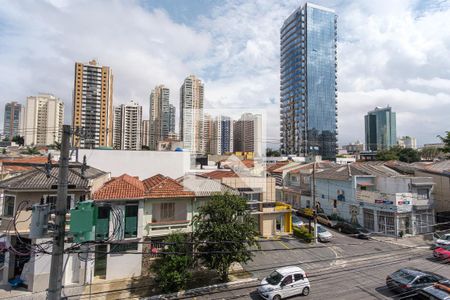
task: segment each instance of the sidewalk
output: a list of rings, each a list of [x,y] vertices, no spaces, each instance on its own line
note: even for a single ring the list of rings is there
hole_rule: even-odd
[[[422,235],[419,235],[415,236],[399,238],[383,236],[372,236],[372,239],[377,241],[389,243],[406,247],[424,249],[429,248],[433,245],[433,241],[426,238],[426,237]]]

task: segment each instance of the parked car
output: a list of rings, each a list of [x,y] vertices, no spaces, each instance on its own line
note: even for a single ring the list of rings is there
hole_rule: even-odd
[[[418,291],[416,295],[414,295],[414,299],[421,300],[450,300],[450,281],[446,281],[442,282],[433,284],[433,285],[422,289]]]
[[[450,262],[450,245],[445,245],[434,249],[433,254],[434,257],[445,262]]]
[[[322,213],[318,213],[317,216],[317,221],[321,224],[326,226],[331,227],[335,226],[337,222],[333,220],[330,220],[327,215],[326,215]]]
[[[330,242],[333,236],[325,227],[320,225],[321,224],[317,224],[318,228],[317,229],[318,237],[318,241],[321,242]],[[307,224],[304,224],[300,226],[305,228],[312,233],[314,233],[314,228],[313,223],[311,226]]]
[[[303,220],[299,217],[295,215],[292,215],[292,226],[295,227],[299,227],[303,225],[304,224]]]
[[[346,234],[350,234],[357,238],[362,239],[366,239],[366,240],[370,238],[370,232],[364,228],[350,224],[350,223],[340,221],[333,227],[338,231]]]
[[[263,298],[269,300],[277,300],[301,294],[307,296],[310,291],[310,283],[304,270],[296,266],[287,266],[274,271],[267,277],[261,281],[261,285],[257,289],[258,294]]]
[[[412,268],[403,268],[386,277],[386,284],[389,289],[396,292],[403,293],[413,292],[414,291],[431,285],[434,283],[446,280],[445,278],[437,274]]]
[[[435,247],[441,247],[446,245],[450,245],[450,232],[449,234],[445,234],[442,236],[441,236],[436,233],[433,234],[433,239]]]

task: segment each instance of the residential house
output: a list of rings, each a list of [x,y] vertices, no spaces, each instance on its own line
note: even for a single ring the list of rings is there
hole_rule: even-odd
[[[117,224],[113,215],[121,215],[123,227],[117,237],[113,237],[113,242],[98,246],[98,252],[103,251],[109,253],[105,256],[100,256],[94,260],[94,276],[96,280],[110,280],[140,276],[148,273],[151,262],[154,258],[152,254],[152,249],[160,248],[162,239],[171,233],[175,232],[192,233],[192,220],[199,208],[213,195],[218,192],[223,193],[236,193],[233,189],[209,179],[186,175],[177,180],[158,174],[143,180],[129,175],[124,174],[109,181],[92,196],[99,207],[99,217],[103,217],[108,225],[104,227],[102,232],[95,232],[99,236],[112,236],[117,230]],[[123,268],[124,264],[128,268]]]
[[[37,203],[47,203],[54,207],[57,197],[57,182],[59,167],[52,167],[48,173],[42,168],[32,170],[0,182],[2,215],[1,214],[0,233],[4,234],[1,242],[8,251],[2,252],[0,262],[3,262],[3,267],[0,266],[0,283],[7,284],[8,280],[14,278],[18,275],[25,278],[28,290],[35,292],[47,290],[48,285],[51,256],[37,251],[31,251],[33,245],[51,241],[50,234],[44,238],[34,239],[29,237],[31,212],[28,208]],[[93,192],[109,179],[109,173],[88,166],[84,172],[79,168],[70,168],[68,175],[68,188],[67,209],[73,208],[76,203],[89,198]],[[81,283],[84,279],[84,268],[76,254],[64,258],[70,267],[66,268],[63,280],[64,284]],[[47,251],[52,251],[48,244],[45,247]],[[72,166],[81,164],[71,164]]]
[[[445,160],[425,165],[417,166],[414,171],[415,176],[424,176],[433,178],[435,184],[432,193],[434,200],[434,207],[436,214],[436,220],[438,223],[449,222],[450,220],[450,160]]]
[[[275,178],[264,176],[256,176],[251,173],[238,173],[232,170],[217,170],[210,172],[201,174],[200,176],[215,180],[238,191],[240,195],[248,200],[248,205],[257,222],[259,232],[263,237],[268,237],[292,232],[291,219],[291,211],[290,206],[276,201],[275,190]]]

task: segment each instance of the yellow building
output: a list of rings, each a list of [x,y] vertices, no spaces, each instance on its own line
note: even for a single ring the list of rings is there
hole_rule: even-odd
[[[100,66],[94,59],[87,64],[77,62],[75,65],[75,72],[73,98],[73,125],[74,129],[80,128],[83,137],[74,136],[74,144],[82,148],[112,147],[113,139],[113,76],[110,67],[106,66]]]

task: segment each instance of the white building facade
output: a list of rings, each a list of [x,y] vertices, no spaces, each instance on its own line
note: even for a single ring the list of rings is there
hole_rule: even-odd
[[[114,108],[114,132],[113,136],[114,146],[115,149],[126,150],[141,150],[142,146],[141,141],[142,110],[142,106],[132,101],[125,105],[123,104]]]
[[[180,90],[180,139],[183,143],[184,147],[194,153],[199,153],[206,152],[203,139],[203,121],[204,86],[200,79],[193,75],[189,75],[185,80]]]
[[[38,94],[40,95],[27,97],[27,102],[25,111],[24,126],[27,130],[24,130],[24,139],[25,145],[40,145],[38,146],[50,145],[61,142],[62,132],[62,127],[64,120],[64,103],[58,98],[51,94]]]

